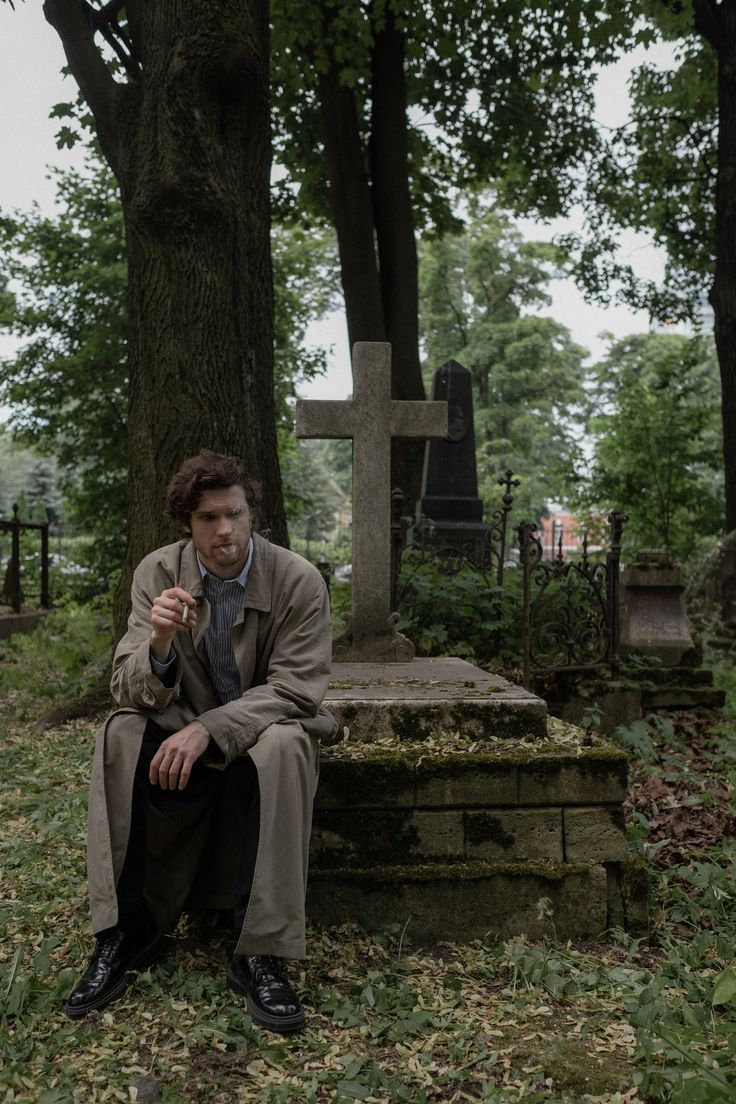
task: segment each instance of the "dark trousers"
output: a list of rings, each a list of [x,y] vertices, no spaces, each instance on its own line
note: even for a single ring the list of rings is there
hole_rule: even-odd
[[[234,874],[234,925],[239,930],[242,926],[252,887],[259,835],[260,803],[257,770],[248,755],[240,758],[223,770],[210,769],[198,762],[194,765],[187,786],[182,790],[163,790],[160,786],[151,784],[148,777],[150,764],[161,743],[171,734],[149,719],[145,728],[133,785],[130,834],[124,864],[116,887],[120,927],[132,934],[152,926],[145,900],[145,884],[149,860],[149,831],[153,826],[166,837],[169,851],[187,847],[193,828],[206,846],[207,832],[203,830],[203,817],[212,825],[227,773],[232,771],[239,775],[238,786],[243,795],[238,823],[234,827],[241,840],[239,863]],[[192,866],[196,867],[199,856],[191,854]]]

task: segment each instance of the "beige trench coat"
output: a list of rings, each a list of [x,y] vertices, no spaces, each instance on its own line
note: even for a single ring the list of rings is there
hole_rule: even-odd
[[[133,779],[147,717],[172,734],[196,717],[206,726],[219,750],[202,759],[210,769],[221,769],[247,753],[256,766],[260,791],[260,835],[251,896],[235,953],[269,953],[297,959],[305,955],[304,906],[312,807],[318,774],[318,740],[334,735],[336,723],[321,705],[329,680],[331,649],[329,603],[325,585],[316,569],[301,557],[254,534],[254,553],[242,609],[231,629],[243,696],[220,706],[208,676],[202,641],[211,616],[192,540],[183,540],[150,553],[135,571],[128,629],[115,652],[111,690],[120,709],[106,721],[97,739],[92,772],[88,824],[88,880],[93,932],[117,924],[116,884],[121,872],[129,836]],[[202,831],[168,849],[166,839],[155,839],[157,823],[149,824],[149,860],[145,891],[149,909],[162,930],[171,926],[186,903],[225,909],[233,906],[233,880],[241,844],[233,835],[238,792],[229,775],[214,821],[203,816]],[[150,607],[157,594],[178,585],[197,599],[198,621],[191,634],[177,634],[173,644],[178,657],[175,684],[167,688],[150,669]]]

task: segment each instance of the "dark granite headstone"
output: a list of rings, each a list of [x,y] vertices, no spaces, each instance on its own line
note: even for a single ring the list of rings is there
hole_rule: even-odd
[[[446,439],[429,441],[426,447],[422,497],[420,505],[420,516],[431,521],[432,543],[452,549],[464,548],[472,559],[486,561],[488,527],[482,523],[483,507],[478,493],[473,412],[472,378],[469,371],[457,362],[449,361],[436,372],[433,380],[432,399],[448,402],[448,435]]]

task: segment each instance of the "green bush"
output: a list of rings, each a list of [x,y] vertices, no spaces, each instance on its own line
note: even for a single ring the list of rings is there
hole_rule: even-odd
[[[33,633],[15,635],[0,645],[0,693],[12,697],[19,720],[31,716],[61,700],[75,699],[96,684],[105,671],[110,659],[112,644],[111,606],[109,594],[83,605],[69,598],[50,613]]]
[[[414,642],[419,656],[453,655],[484,664],[501,652],[506,656],[515,658],[520,653],[521,593],[521,571],[508,571],[502,589],[492,584],[489,578],[470,566],[463,566],[458,569],[449,561],[434,559],[418,564],[410,564],[402,568],[399,584],[399,629]]]

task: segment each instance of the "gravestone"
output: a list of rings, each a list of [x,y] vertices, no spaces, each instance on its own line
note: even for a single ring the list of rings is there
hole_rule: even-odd
[[[633,653],[656,657],[663,666],[670,667],[697,664],[699,659],[686,614],[684,600],[685,584],[682,568],[674,563],[668,553],[661,549],[640,550],[635,561],[623,570],[621,580],[621,620],[620,655],[623,660]]]
[[[445,439],[429,441],[426,446],[422,493],[419,514],[431,524],[421,524],[415,528],[414,543],[427,544],[453,552],[461,552],[481,569],[488,568],[490,558],[489,527],[483,523],[483,505],[478,493],[473,410],[472,373],[452,359],[436,371],[433,381],[432,400],[446,402],[448,407],[448,431]]]
[[[546,705],[542,699],[459,658],[409,659],[395,631],[390,603],[390,437],[445,435],[445,403],[396,402],[390,398],[390,346],[364,343],[354,346],[355,391],[352,402],[298,402],[297,435],[354,438],[353,607],[348,633],[336,642],[331,682],[324,701],[340,726],[334,747],[323,747],[311,842],[308,913],[325,924],[360,919],[372,926],[406,922],[410,939],[472,939],[487,934],[556,934],[560,938],[594,938],[613,925],[641,932],[646,880],[627,876],[622,806],[626,783],[626,756],[618,750],[584,743],[584,734],[566,729],[558,740],[548,737]]]
[[[685,605],[685,583],[682,568],[674,563],[665,549],[640,550],[635,561],[623,570],[621,580],[621,630],[619,654],[625,665],[630,656],[639,655],[654,661],[654,665],[642,669],[629,665],[624,667],[624,678],[641,681],[641,706],[643,711],[703,708],[720,708],[725,702],[725,691],[713,686],[713,672],[700,665],[701,653],[694,640]]]
[[[395,400],[391,398],[391,349],[387,343],[363,343],[355,344],[353,355],[354,396],[350,401],[298,400],[296,407],[296,436],[302,438],[353,438],[353,535],[352,608],[346,633],[335,641],[335,658],[357,661],[391,661],[412,659],[414,652],[412,643],[396,631],[391,608],[391,566],[390,562],[391,510],[390,446],[392,438],[441,437],[447,433],[447,411],[445,403]]]

